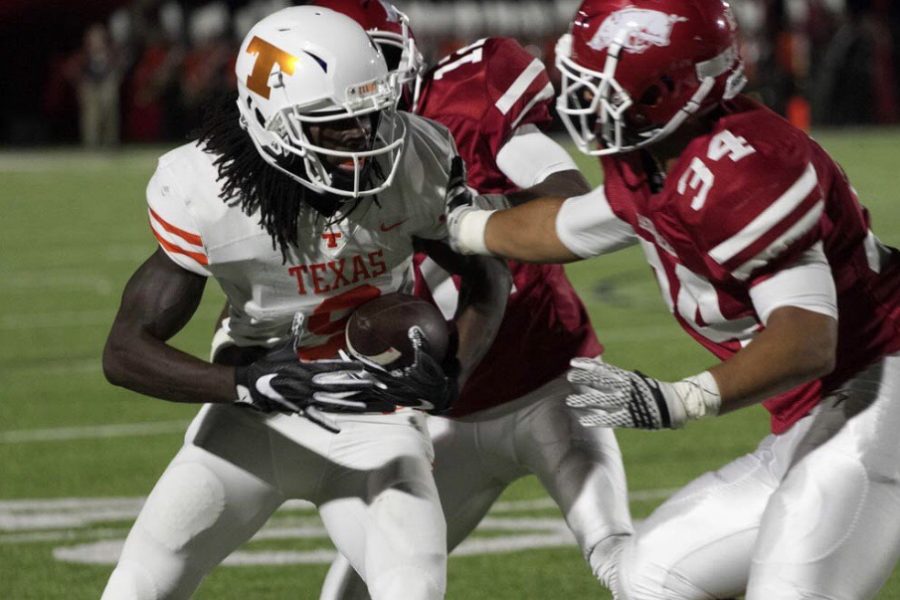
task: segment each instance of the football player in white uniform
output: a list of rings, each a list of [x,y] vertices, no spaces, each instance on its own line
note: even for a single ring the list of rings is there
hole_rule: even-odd
[[[184,445],[155,486],[132,529],[102,597],[109,599],[187,598],[209,571],[255,532],[287,498],[302,498],[315,503],[334,543],[364,577],[373,598],[440,598],[445,590],[445,526],[431,472],[432,448],[420,412],[395,406],[447,405],[490,344],[500,322],[511,279],[499,260],[459,258],[468,293],[457,314],[458,348],[450,371],[419,352],[413,365],[401,371],[362,376],[360,363],[336,358],[342,346],[344,322],[355,306],[384,293],[411,290],[414,240],[436,249],[446,234],[444,208],[463,175],[450,133],[428,120],[395,112],[398,88],[376,46],[355,21],[327,9],[295,6],[267,17],[250,29],[237,58],[238,99],[209,118],[199,140],[163,155],[147,190],[151,226],[161,246],[129,280],[104,352],[104,371],[111,382],[164,400],[205,403],[187,432]],[[231,306],[225,333],[233,343],[229,365],[208,363],[166,344],[193,316],[208,277],[216,278]]]

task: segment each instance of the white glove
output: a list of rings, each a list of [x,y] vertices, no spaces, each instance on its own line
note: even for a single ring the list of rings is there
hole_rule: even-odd
[[[571,361],[571,368],[566,378],[575,385],[577,392],[567,397],[566,403],[569,407],[586,410],[586,414],[579,417],[579,422],[584,426],[621,427],[647,429],[680,428],[689,420],[717,414],[721,400],[715,380],[708,371],[675,383],[663,382],[646,376],[641,373],[624,370],[597,359],[576,358]]]

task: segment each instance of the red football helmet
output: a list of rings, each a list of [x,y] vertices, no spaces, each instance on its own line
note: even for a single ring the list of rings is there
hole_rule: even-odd
[[[310,4],[330,9],[343,14],[357,21],[369,34],[382,51],[390,72],[395,74],[397,83],[402,90],[409,86],[414,96],[418,95],[418,76],[423,69],[424,60],[417,47],[407,16],[386,0],[315,0]]]
[[[724,0],[583,0],[568,33],[560,38],[556,51],[556,65],[562,76],[557,108],[562,120],[579,149],[587,154],[599,156],[630,151],[658,141],[672,133],[692,114],[705,111],[736,95],[746,82],[736,43],[737,26],[728,3]]]

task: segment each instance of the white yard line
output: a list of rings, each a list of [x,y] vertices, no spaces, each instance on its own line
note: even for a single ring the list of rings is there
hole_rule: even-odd
[[[114,527],[92,528],[93,524],[114,521],[130,522],[135,518],[145,499],[141,497],[128,498],[73,498],[0,501],[0,531],[7,530],[11,533],[0,534],[0,544],[57,543],[64,544],[53,548],[52,555],[58,561],[82,564],[114,565],[121,552],[128,529]],[[453,552],[454,556],[501,554],[545,548],[573,547],[576,541],[563,519],[557,516],[523,516],[516,514],[540,508],[555,509],[555,504],[548,499],[498,502],[477,528],[480,532],[495,532],[490,536],[471,536]],[[321,547],[303,551],[259,549],[247,545],[230,554],[222,563],[227,566],[315,564],[329,564],[336,554],[327,539],[327,531],[315,516],[299,517],[284,514],[296,508],[310,513],[315,510],[311,503],[292,501],[285,504],[271,520],[253,537],[252,541],[292,539],[317,540]],[[672,490],[640,490],[632,498],[665,498]]]
[[[72,498],[0,500],[0,531],[10,532],[0,535],[0,543],[59,541],[77,538],[76,531],[87,537],[108,537],[121,530],[108,528],[95,531],[89,528],[98,523],[129,522],[136,518],[145,501],[146,497],[113,497],[109,498]],[[556,505],[550,497],[531,500],[503,501],[495,503],[485,521],[485,527],[495,530],[515,530],[520,531],[552,529],[562,522],[556,517],[519,517],[515,515],[525,512],[556,509]],[[270,523],[261,530],[256,539],[278,539],[292,536],[285,531],[313,533],[319,531],[319,522],[310,522],[305,518],[290,517],[288,513],[315,514],[315,505],[304,500],[291,500],[284,504]],[[673,489],[634,490],[629,496],[629,502],[665,499],[673,493]]]
[[[455,549],[451,556],[471,556],[489,554],[502,554],[546,548],[574,547],[575,539],[562,519],[517,519],[507,523],[507,519],[487,517],[478,527],[478,531],[501,531],[503,535],[481,536],[472,536]],[[280,529],[274,528],[264,529],[254,536],[253,541],[273,539],[295,539],[318,540],[323,547],[302,551],[257,549],[252,546],[245,546],[233,552],[221,563],[225,566],[240,566],[257,565],[280,566],[303,564],[329,564],[337,554],[327,539],[327,533],[323,526]],[[73,545],[60,546],[53,549],[52,554],[56,560],[81,564],[114,565],[120,554],[125,540],[110,539],[105,536],[94,541]]]
[[[129,437],[167,434],[185,431],[189,421],[173,421],[149,422],[135,423],[37,429],[16,430],[0,432],[0,443],[19,443],[87,439],[98,439],[118,437]]]

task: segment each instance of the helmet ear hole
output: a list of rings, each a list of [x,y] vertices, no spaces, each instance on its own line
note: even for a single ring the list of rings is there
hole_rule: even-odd
[[[378,44],[379,47],[385,59],[387,67],[390,72],[396,71],[400,65],[403,50],[401,48],[385,44]]]
[[[659,104],[663,96],[663,91],[659,84],[654,84],[647,88],[638,101],[638,104],[650,107],[653,107]]]
[[[641,96],[637,103],[646,107],[652,108],[657,106],[664,101],[666,97],[672,94],[676,88],[675,83],[671,77],[667,75],[663,75],[658,81],[647,88]]]

